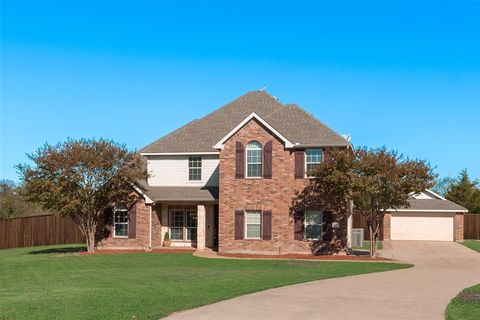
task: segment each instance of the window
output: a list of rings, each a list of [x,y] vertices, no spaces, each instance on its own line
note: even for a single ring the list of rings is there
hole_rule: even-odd
[[[261,237],[261,212],[259,211],[247,211],[246,214],[246,234],[245,238],[248,239],[260,239]]]
[[[310,150],[306,150],[306,170],[307,176],[311,175],[309,173],[314,167],[322,162],[322,150],[320,149],[308,149]]]
[[[119,207],[115,207],[114,212],[114,236],[117,237],[127,237],[128,233],[128,210],[125,206],[121,206]]]
[[[171,240],[183,240],[184,215],[184,214],[183,210],[175,209],[174,209],[170,211],[170,217],[169,221],[170,229],[170,236]]]
[[[305,239],[310,240],[317,240],[321,239],[322,231],[322,212],[318,211],[306,211],[305,214]]]
[[[170,236],[171,240],[184,241],[197,241],[197,212],[195,208],[189,207],[177,206],[173,208],[169,208],[169,222]]]
[[[192,181],[197,181],[201,180],[202,176],[201,174],[202,164],[202,158],[199,156],[190,156],[188,160],[189,176],[189,180]]]
[[[246,148],[247,152],[247,177],[254,178],[260,178],[262,175],[262,146],[258,141],[253,141],[248,144]]]
[[[188,210],[187,209],[186,216],[186,240],[191,241],[196,241],[197,239],[197,215],[196,211]]]

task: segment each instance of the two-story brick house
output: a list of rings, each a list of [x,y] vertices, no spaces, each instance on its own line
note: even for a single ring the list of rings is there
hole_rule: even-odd
[[[332,130],[296,105],[285,105],[264,91],[255,91],[246,94],[202,118],[191,122],[143,148],[139,151],[145,158],[149,176],[148,181],[136,183],[135,189],[141,197],[135,206],[129,211],[120,207],[114,209],[112,222],[106,237],[97,244],[100,249],[111,248],[150,249],[162,246],[164,236],[167,231],[174,247],[214,248],[221,252],[281,254],[295,252],[309,253],[314,241],[328,240],[328,230],[334,222],[322,208],[311,207],[292,215],[292,203],[297,195],[309,182],[307,175],[308,170],[327,158],[329,148],[351,148],[350,142]],[[343,231],[344,238],[348,236],[347,223],[343,221],[335,226]]]

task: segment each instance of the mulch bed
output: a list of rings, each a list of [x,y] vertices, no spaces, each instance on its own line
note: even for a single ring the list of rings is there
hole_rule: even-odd
[[[163,249],[157,248],[159,249],[154,249],[150,251],[147,251],[139,249],[100,249],[96,251],[93,253],[89,253],[85,251],[78,254],[82,255],[103,254],[136,253],[157,253],[164,254],[166,253],[171,254],[186,253],[190,253],[195,251],[195,249],[189,248],[184,248],[166,249],[168,248]]]
[[[463,301],[476,301],[480,302],[480,293],[466,293],[462,292],[456,297],[459,299]]]
[[[320,260],[343,261],[394,261],[394,260],[381,257],[373,258],[368,256],[346,255],[324,255],[316,256],[304,254],[295,254],[273,255],[249,254],[238,254],[222,253],[218,253],[219,256],[236,258],[255,259],[289,259],[312,260]]]

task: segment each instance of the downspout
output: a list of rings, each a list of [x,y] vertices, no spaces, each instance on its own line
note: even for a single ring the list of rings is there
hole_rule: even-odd
[[[149,250],[152,250],[152,210],[153,204],[149,206]]]

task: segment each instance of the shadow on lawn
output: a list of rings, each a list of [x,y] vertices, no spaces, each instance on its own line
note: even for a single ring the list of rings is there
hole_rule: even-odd
[[[369,251],[363,250],[352,249],[352,253],[353,255],[362,256],[368,256],[370,255]]]
[[[74,247],[70,247],[50,248],[46,249],[34,250],[27,253],[30,255],[43,254],[47,254],[58,253],[58,254],[73,253],[82,252],[86,250],[85,246],[75,246]]]

